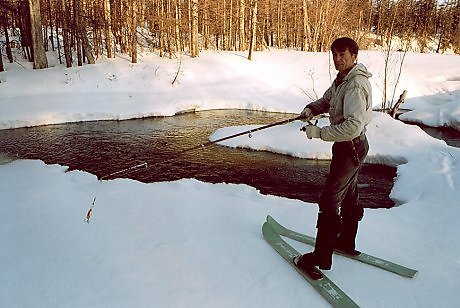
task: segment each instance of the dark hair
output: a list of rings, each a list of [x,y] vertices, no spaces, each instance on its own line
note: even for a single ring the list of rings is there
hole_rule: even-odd
[[[353,39],[346,37],[342,37],[337,39],[332,43],[331,48],[332,51],[337,51],[342,52],[346,50],[347,49],[353,54],[357,55],[359,49],[357,44]]]

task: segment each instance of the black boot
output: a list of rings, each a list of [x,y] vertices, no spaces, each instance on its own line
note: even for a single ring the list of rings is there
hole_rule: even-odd
[[[317,228],[317,236],[315,246],[315,250],[311,253],[305,254],[293,261],[300,268],[306,270],[315,266],[317,266],[321,269],[328,270],[332,267],[332,256],[339,231],[340,231],[341,221],[339,216],[334,214],[325,214],[321,213],[318,215]]]
[[[323,278],[325,276],[315,267],[316,265],[316,260],[313,260],[315,257],[313,253],[309,253],[307,254],[301,255],[294,257],[293,261],[295,265],[299,268],[312,279],[314,280],[318,280]]]
[[[335,250],[337,250],[341,252],[349,255],[356,256],[361,253],[355,249],[355,239],[357,234],[359,221],[357,220],[350,220],[346,219],[348,220],[343,220],[343,227],[339,237],[338,238],[335,246]]]

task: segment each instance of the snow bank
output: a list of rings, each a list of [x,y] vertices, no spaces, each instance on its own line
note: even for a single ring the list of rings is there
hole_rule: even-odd
[[[16,64],[6,63],[6,71],[0,74],[0,129],[78,121],[138,118],[152,116],[170,116],[182,111],[232,108],[294,113],[300,112],[306,103],[322,95],[336,75],[328,53],[310,53],[295,51],[276,50],[268,52],[256,52],[254,61],[247,61],[245,53],[223,52],[202,52],[199,58],[193,59],[185,56],[175,59],[160,58],[153,54],[144,54],[137,65],[122,57],[80,67],[66,68],[59,65],[43,70],[24,69]],[[460,64],[460,56],[407,53],[405,58],[401,80],[395,91],[396,98],[404,89],[408,90],[405,107],[423,112],[404,115],[404,119],[423,122],[429,125],[450,125],[458,128],[459,118],[460,82],[458,68]],[[360,51],[359,61],[365,64],[374,75],[372,79],[374,107],[380,107],[383,87],[383,53],[378,51]],[[397,64],[400,55],[394,54],[389,74],[390,95],[398,72]],[[425,117],[427,105],[430,109],[430,115],[435,115],[433,119]],[[177,81],[172,84],[177,74]]]

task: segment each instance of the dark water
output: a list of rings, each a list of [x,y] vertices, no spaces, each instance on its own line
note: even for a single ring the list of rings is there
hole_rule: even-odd
[[[433,127],[427,126],[422,124],[409,121],[402,121],[408,124],[417,125],[423,129],[426,133],[435,138],[445,141],[448,145],[456,147],[460,147],[460,131],[454,128],[450,127]],[[398,120],[400,115],[411,110],[405,109],[400,109],[398,113],[395,115]]]
[[[318,161],[294,158],[273,153],[230,148],[214,145],[177,155],[180,151],[207,142],[210,134],[220,127],[251,124],[267,124],[294,117],[296,115],[236,110],[217,110],[173,116],[121,121],[98,121],[5,130],[0,130],[0,151],[20,158],[39,159],[49,164],[59,164],[68,166],[71,170],[75,169],[87,171],[102,177],[112,173],[147,161],[150,167],[138,169],[134,172],[117,175],[145,182],[169,181],[184,178],[194,178],[207,182],[245,183],[257,188],[263,193],[293,198],[316,203],[328,172],[329,161]],[[382,207],[391,207],[395,204],[388,197],[392,187],[396,169],[386,166],[365,164],[358,181],[363,184],[368,184],[360,190],[362,204],[368,208]]]
[[[437,128],[425,126],[422,125],[421,127],[426,133],[435,138],[440,139],[445,141],[448,145],[456,147],[460,147],[460,131],[453,128],[447,127],[443,127]]]

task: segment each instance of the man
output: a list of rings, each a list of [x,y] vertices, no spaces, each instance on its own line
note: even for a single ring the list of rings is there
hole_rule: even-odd
[[[329,174],[319,201],[319,210],[317,222],[317,235],[315,248],[313,252],[296,257],[293,262],[300,268],[315,279],[322,278],[314,275],[316,265],[321,269],[330,269],[332,265],[332,256],[334,248],[353,255],[360,254],[355,249],[355,241],[359,221],[363,218],[364,211],[358,202],[358,174],[369,147],[365,134],[365,130],[371,116],[372,102],[371,85],[367,79],[373,75],[368,72],[364,65],[356,63],[358,52],[358,44],[350,38],[343,37],[334,41],[331,46],[334,64],[339,73],[331,86],[320,99],[307,105],[300,115],[307,121],[311,120],[314,116],[328,112],[330,116],[330,125],[320,128],[314,125],[309,125],[305,127],[307,138],[320,138],[321,140],[334,142],[332,149],[332,158]]]

